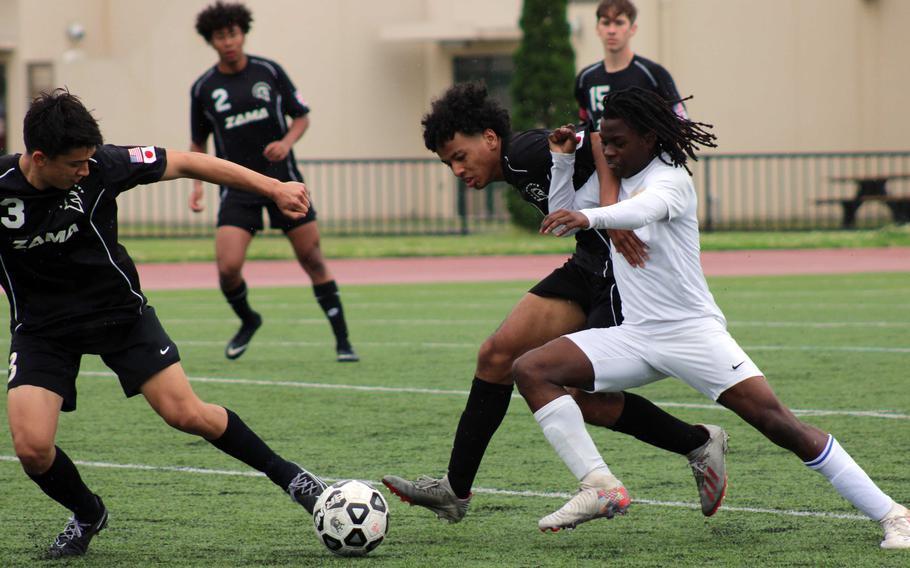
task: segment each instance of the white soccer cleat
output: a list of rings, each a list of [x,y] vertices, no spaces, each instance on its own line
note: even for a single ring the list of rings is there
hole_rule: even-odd
[[[540,519],[538,525],[540,530],[556,532],[563,529],[572,529],[582,523],[598,518],[611,518],[618,514],[624,514],[631,504],[631,500],[627,490],[614,475],[600,476],[592,480],[587,479],[590,475],[581,482],[579,491],[562,507],[555,512]]]
[[[910,549],[910,511],[902,505],[895,503],[890,511],[880,522],[885,533],[880,545],[882,549]]]
[[[702,513],[706,516],[712,516],[720,506],[725,496],[727,485],[727,476],[725,466],[725,456],[728,446],[728,437],[725,431],[718,426],[698,424],[697,426],[708,432],[709,438],[706,443],[688,454],[689,464],[692,470],[698,488]]]

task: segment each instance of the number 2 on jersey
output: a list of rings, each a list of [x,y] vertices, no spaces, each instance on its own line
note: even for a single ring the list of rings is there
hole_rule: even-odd
[[[231,104],[227,102],[228,97],[228,93],[226,89],[222,88],[218,88],[213,91],[211,96],[215,101],[214,109],[218,112],[225,112],[231,109]]]

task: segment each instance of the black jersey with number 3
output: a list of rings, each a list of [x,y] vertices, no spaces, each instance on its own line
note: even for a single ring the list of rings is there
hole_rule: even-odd
[[[89,164],[89,174],[69,189],[48,188],[41,191],[30,185],[19,167],[19,154],[0,156],[0,281],[10,303],[11,332],[22,332],[50,336],[59,336],[138,318],[146,307],[147,301],[141,291],[135,265],[118,241],[117,195],[137,185],[160,181],[167,164],[165,150],[157,147],[124,147],[104,145],[98,147]]]
[[[248,64],[238,73],[224,74],[215,65],[198,78],[191,89],[191,136],[194,143],[204,146],[210,134],[214,134],[215,150],[217,156],[282,181],[302,181],[302,177],[297,167],[293,151],[289,152],[285,159],[279,162],[269,162],[262,153],[268,144],[282,139],[288,130],[286,115],[295,118],[308,114],[309,109],[283,69],[273,61],[258,56],[248,56]],[[249,202],[268,202],[265,198],[243,192],[235,192],[238,199]]]
[[[512,134],[505,142],[502,152],[501,165],[505,180],[519,192],[523,199],[539,210],[542,216],[548,214],[548,199],[550,188],[552,160],[548,139],[549,130],[541,129],[535,129]],[[573,186],[576,191],[580,189],[596,171],[588,130],[582,128],[579,132],[581,139],[576,152],[573,180]],[[596,231],[588,230],[576,233],[576,240],[579,246],[594,254],[609,257],[609,248],[606,237]]]

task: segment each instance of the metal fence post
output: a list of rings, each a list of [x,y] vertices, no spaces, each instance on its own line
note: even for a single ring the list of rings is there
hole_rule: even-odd
[[[708,232],[713,231],[713,198],[711,188],[711,156],[703,156],[705,168],[704,173],[705,208],[705,219],[704,230]]]
[[[463,181],[459,180],[458,184],[457,201],[457,210],[461,225],[460,232],[463,236],[468,234],[467,205],[467,188]]]

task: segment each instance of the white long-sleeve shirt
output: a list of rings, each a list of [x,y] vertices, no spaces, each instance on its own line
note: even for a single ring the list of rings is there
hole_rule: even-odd
[[[657,157],[631,178],[622,178],[618,204],[580,210],[589,220],[591,228],[632,230],[648,247],[649,258],[643,268],[633,268],[622,255],[613,253],[614,272],[621,298],[625,325],[687,320],[711,316],[725,323],[724,317],[708,288],[701,266],[696,193],[690,176],[684,168],[669,166]]]

